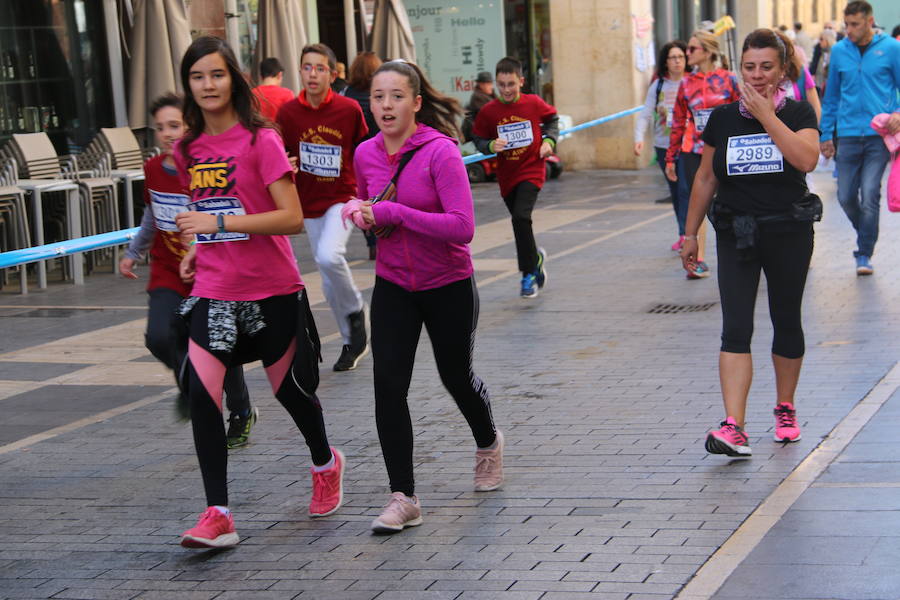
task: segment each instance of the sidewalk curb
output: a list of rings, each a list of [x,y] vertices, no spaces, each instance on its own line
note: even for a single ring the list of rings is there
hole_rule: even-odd
[[[715,594],[732,573],[761,541],[767,533],[835,459],[839,457],[853,439],[900,386],[900,362],[896,362],[888,372],[834,428],[823,440],[757,508],[695,574],[674,600],[707,600]]]

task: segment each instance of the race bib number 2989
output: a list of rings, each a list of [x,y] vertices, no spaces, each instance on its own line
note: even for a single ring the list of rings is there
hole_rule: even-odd
[[[726,163],[728,176],[751,175],[780,172],[784,171],[783,155],[767,133],[729,137],[727,142]]]

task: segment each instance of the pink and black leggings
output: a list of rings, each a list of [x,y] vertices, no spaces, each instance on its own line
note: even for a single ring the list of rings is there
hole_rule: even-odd
[[[315,393],[306,394],[301,388],[303,381],[298,381],[294,367],[296,351],[309,352],[308,344],[299,344],[298,323],[303,316],[304,300],[301,293],[272,297],[256,301],[266,326],[253,335],[239,333],[233,349],[227,352],[210,349],[209,300],[201,297],[188,315],[190,336],[188,354],[187,384],[195,446],[201,470],[208,505],[228,505],[226,435],[222,417],[223,384],[227,367],[261,359],[276,398],[290,414],[304,437],[315,465],[325,465],[331,458],[321,407]]]

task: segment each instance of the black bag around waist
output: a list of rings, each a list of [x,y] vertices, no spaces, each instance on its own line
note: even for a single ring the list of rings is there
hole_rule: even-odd
[[[736,247],[743,259],[748,260],[755,256],[755,249],[760,227],[767,229],[775,229],[780,224],[784,225],[786,230],[794,229],[791,224],[800,225],[806,223],[810,224],[822,220],[823,205],[820,197],[808,191],[805,196],[791,205],[790,211],[782,213],[755,216],[739,213],[727,206],[715,200],[710,205],[708,216],[716,231],[732,231],[737,241]]]

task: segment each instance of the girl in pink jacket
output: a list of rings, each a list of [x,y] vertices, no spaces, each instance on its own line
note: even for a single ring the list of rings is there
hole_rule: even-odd
[[[356,203],[347,213],[356,223],[379,233],[376,278],[371,304],[371,323],[377,429],[390,481],[391,499],[371,526],[375,532],[393,533],[422,523],[421,508],[414,491],[413,462],[413,434],[407,399],[417,345],[423,323],[431,340],[441,380],[467,420],[477,444],[475,466],[475,491],[499,489],[503,479],[502,468],[503,436],[494,426],[487,389],[472,369],[472,355],[479,303],[468,244],[474,235],[474,209],[467,175],[457,146],[455,118],[461,113],[457,102],[434,91],[415,64],[392,60],[376,70],[371,87],[371,109],[381,132],[358,147],[354,159],[359,198],[373,198],[382,194],[400,167],[395,194],[390,200]]]

